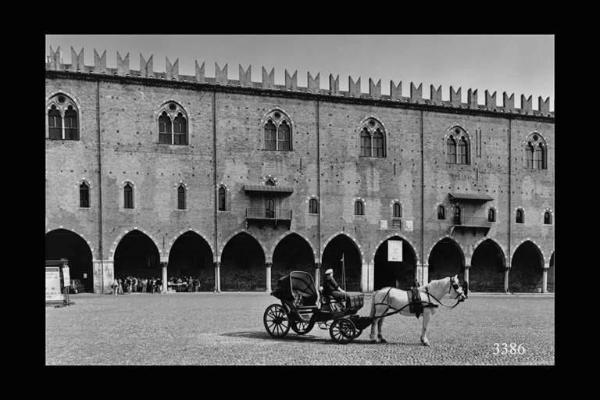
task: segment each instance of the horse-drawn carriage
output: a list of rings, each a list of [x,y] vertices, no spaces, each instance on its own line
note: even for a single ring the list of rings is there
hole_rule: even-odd
[[[264,326],[269,334],[273,337],[285,337],[290,329],[299,335],[303,335],[311,331],[316,323],[320,329],[328,329],[332,339],[339,343],[348,343],[361,334],[363,329],[371,324],[372,319],[368,317],[361,317],[355,314],[362,308],[364,301],[364,294],[348,294],[346,299],[340,302],[334,299],[318,294],[312,276],[308,273],[300,271],[294,271],[278,280],[277,287],[271,294],[280,300],[282,304],[272,304],[266,308],[263,318]]]
[[[373,292],[371,310],[369,317],[363,317],[356,315],[364,303],[364,294],[348,295],[344,301],[340,302],[322,295],[316,290],[312,276],[308,272],[294,271],[278,280],[277,288],[270,294],[280,300],[282,304],[272,304],[266,308],[263,318],[263,323],[268,333],[273,337],[285,337],[291,329],[299,335],[303,335],[311,331],[316,323],[322,329],[329,329],[330,336],[337,343],[349,343],[360,335],[365,328],[371,326],[371,341],[384,342],[381,332],[383,319],[394,314],[423,316],[423,329],[420,342],[428,347],[429,342],[426,336],[427,327],[430,317],[439,305],[451,309],[467,298],[468,284],[464,282],[465,290],[461,287],[457,275],[433,281],[424,286],[406,291],[389,287],[383,288]],[[444,296],[452,294],[456,303],[451,306],[444,304],[441,300]],[[375,329],[379,330],[375,340]]]

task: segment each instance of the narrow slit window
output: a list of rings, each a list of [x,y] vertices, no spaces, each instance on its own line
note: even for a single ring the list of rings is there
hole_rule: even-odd
[[[396,218],[401,218],[402,212],[400,203],[396,202],[393,207],[393,217]]]
[[[224,186],[220,186],[218,190],[218,210],[221,211],[225,211],[226,209],[226,190]]]
[[[358,200],[355,203],[355,215],[364,215],[364,204],[362,201]]]
[[[185,210],[186,208],[186,190],[184,186],[180,185],[178,188],[178,209],[181,210]]]
[[[524,211],[521,209],[517,209],[516,214],[516,223],[524,223]]]
[[[128,209],[132,209],[134,208],[133,187],[130,183],[126,183],[124,187],[124,208]]]
[[[318,209],[318,202],[316,199],[312,198],[309,201],[309,213],[312,214],[318,214],[319,210]]]
[[[437,214],[437,218],[440,220],[444,220],[445,218],[445,208],[443,205],[439,205],[438,207]]]
[[[79,189],[80,199],[80,207],[83,208],[88,208],[90,207],[89,188],[88,184],[84,182],[83,181],[80,185]]]

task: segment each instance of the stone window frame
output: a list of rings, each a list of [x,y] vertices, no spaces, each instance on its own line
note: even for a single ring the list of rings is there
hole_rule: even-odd
[[[470,135],[467,130],[460,125],[454,125],[447,129],[446,133],[443,138],[444,154],[447,165],[471,165],[472,161],[471,153],[472,149]],[[466,144],[465,159],[466,157],[465,163],[459,162],[460,155],[458,150],[460,149],[459,143],[463,142]],[[453,141],[453,145],[455,150],[454,155],[454,161],[450,160],[449,147],[449,141]]]
[[[260,122],[262,142],[262,150],[267,151],[290,152],[294,152],[294,136],[295,128],[294,123],[288,113],[281,108],[275,107],[266,112]],[[289,129],[289,134],[288,149],[280,149],[280,137],[279,127],[285,122]],[[266,134],[265,130],[266,126],[270,121],[275,127],[275,135],[274,148],[268,148],[267,145]]]
[[[190,127],[191,125],[189,115],[186,109],[182,106],[180,102],[171,99],[164,102],[155,113],[155,120],[157,124],[158,138],[157,144],[161,145],[178,146],[190,146]],[[171,126],[170,139],[170,143],[165,143],[161,142],[161,136],[166,134],[161,134],[160,127],[160,119],[163,115],[164,114],[169,118]],[[175,120],[180,114],[184,119],[186,124],[185,135],[175,134]],[[176,136],[185,136],[185,143],[175,143]]]
[[[319,202],[316,196],[311,196],[308,200],[308,214],[313,215],[318,215],[320,212],[319,206]],[[313,208],[314,208],[316,208],[316,212],[313,212]],[[313,207],[313,204],[315,204],[315,206]]]
[[[545,209],[543,213],[543,225],[553,225],[553,211],[550,209]],[[549,218],[549,222],[546,222],[546,216],[550,217]]]
[[[523,207],[517,207],[515,211],[515,223],[520,224],[525,224],[525,212]],[[520,218],[520,222],[519,220]]]
[[[49,140],[76,141],[81,141],[81,117],[82,113],[79,103],[75,97],[63,91],[56,91],[49,95],[46,101],[45,128],[45,138]],[[48,115],[53,105],[60,114],[61,126],[61,139],[50,138],[50,128]],[[65,115],[70,106],[75,111],[77,122],[77,134],[75,139],[70,139],[66,138]],[[59,101],[60,97],[64,97],[63,103]]]
[[[78,190],[79,194],[79,208],[82,209],[86,209],[86,210],[91,208],[91,184],[86,180],[88,179],[81,179],[77,185]],[[87,200],[88,204],[87,207],[83,207],[81,201],[81,189],[84,184],[87,188]]]
[[[354,201],[353,213],[355,217],[361,217],[366,215],[366,203],[364,199],[360,198],[355,198]],[[362,210],[358,210],[358,206],[360,203]],[[357,213],[357,211],[362,211],[362,213]]]
[[[436,219],[440,221],[442,220],[446,220],[447,217],[446,212],[446,206],[442,203],[438,203],[436,207]],[[440,218],[440,215],[442,215],[442,218]],[[441,214],[440,212],[441,210]]]
[[[387,158],[387,146],[388,142],[387,140],[388,132],[385,126],[377,116],[369,115],[361,120],[357,130],[359,157],[362,158]],[[382,135],[383,146],[381,150],[383,154],[381,156],[375,155],[375,140],[374,135],[379,131]],[[368,154],[363,154],[363,138],[367,138],[367,134],[369,139],[369,145],[370,149]]]
[[[487,218],[488,222],[494,223],[497,222],[498,217],[497,213],[497,209],[494,207],[492,206],[488,208],[488,216]],[[494,218],[490,219],[490,212],[494,213],[493,214],[493,217]]]
[[[544,171],[548,169],[548,146],[546,141],[542,134],[537,131],[533,131],[527,135],[526,139],[522,142],[522,146],[525,157],[525,162],[524,166],[527,171]],[[541,149],[541,154],[542,158],[541,160],[535,155],[539,152],[535,149]],[[531,156],[531,166],[529,162],[530,161],[529,156]]]
[[[136,194],[136,187],[135,183],[131,180],[124,180],[121,184],[122,189],[120,198],[121,198],[120,204],[122,210],[135,210],[136,208],[137,201]],[[128,183],[131,187],[132,193],[132,207],[125,207],[125,189]]]
[[[187,211],[188,209],[188,189],[187,184],[185,184],[182,180],[175,185],[176,187],[177,194],[176,201],[176,210],[179,211]],[[180,189],[183,188],[183,208],[180,208]]]
[[[227,185],[221,182],[217,187],[217,210],[218,212],[222,212],[229,211],[230,205],[229,193],[229,189]],[[224,204],[224,208],[222,210],[220,207],[221,193],[221,189],[225,190],[224,191],[223,200]]]

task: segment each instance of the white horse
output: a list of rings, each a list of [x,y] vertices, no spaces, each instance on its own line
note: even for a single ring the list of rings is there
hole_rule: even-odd
[[[382,326],[384,317],[400,309],[397,313],[406,316],[413,316],[414,313],[409,312],[410,292],[394,288],[387,287],[374,292],[372,299],[372,304],[370,316],[373,320],[371,328],[370,338],[371,342],[386,343],[382,336]],[[426,307],[432,304],[449,307],[440,301],[447,295],[452,294],[453,299],[457,300],[456,305],[467,298],[467,294],[460,285],[457,275],[454,276],[432,281],[428,284],[418,288],[420,293],[421,300],[423,305],[423,322],[422,333],[420,338],[421,342],[425,347],[430,345],[426,335],[427,331],[427,326],[431,317],[436,311],[436,307]],[[378,329],[377,339],[375,339],[375,332],[376,324]]]

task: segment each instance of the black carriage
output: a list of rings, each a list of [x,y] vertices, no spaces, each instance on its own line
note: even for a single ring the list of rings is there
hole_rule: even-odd
[[[371,321],[370,317],[361,317],[356,315],[364,303],[364,294],[349,294],[344,301],[339,302],[332,298],[320,295],[315,286],[313,278],[308,272],[295,271],[279,279],[276,288],[271,294],[280,300],[282,304],[272,304],[266,308],[263,319],[265,328],[272,337],[285,337],[291,329],[299,335],[303,335],[311,331],[316,323],[320,329],[328,329],[333,340],[339,343],[348,343],[361,334],[363,329],[370,325]]]

